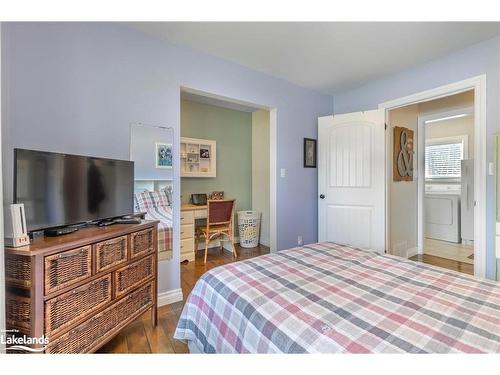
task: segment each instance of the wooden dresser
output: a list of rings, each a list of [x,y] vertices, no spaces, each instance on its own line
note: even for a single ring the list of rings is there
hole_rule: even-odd
[[[49,341],[44,353],[85,353],[94,352],[111,339],[127,325],[147,311],[151,309],[153,324],[157,323],[157,221],[144,221],[140,224],[119,224],[106,227],[94,227],[82,229],[74,233],[58,237],[48,237],[35,240],[27,248],[5,248],[6,306],[6,318],[7,328],[32,337],[46,336]]]

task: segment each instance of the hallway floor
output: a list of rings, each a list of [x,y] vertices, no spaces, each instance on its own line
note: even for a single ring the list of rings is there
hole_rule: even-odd
[[[424,254],[456,261],[463,263],[474,265],[474,259],[470,256],[475,253],[473,246],[468,246],[460,244],[426,238],[424,244]]]

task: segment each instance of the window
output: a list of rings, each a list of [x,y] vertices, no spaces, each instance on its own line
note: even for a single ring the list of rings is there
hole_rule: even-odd
[[[427,140],[425,148],[425,179],[461,179],[461,160],[467,157],[466,153],[467,149],[467,136],[462,136],[458,137],[453,137]]]

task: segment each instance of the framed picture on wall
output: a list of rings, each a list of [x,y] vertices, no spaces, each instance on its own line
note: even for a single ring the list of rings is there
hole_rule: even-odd
[[[317,140],[308,138],[304,138],[304,168],[316,168],[317,166]]]
[[[173,157],[172,148],[172,144],[162,143],[157,142],[156,145],[156,168],[172,168],[172,161]]]
[[[210,150],[207,148],[200,148],[200,158],[203,159],[210,159]]]

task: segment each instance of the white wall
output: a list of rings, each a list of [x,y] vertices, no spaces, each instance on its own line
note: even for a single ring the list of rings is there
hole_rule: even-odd
[[[418,109],[418,105],[412,105],[390,111],[389,123],[390,139],[389,145],[391,146],[389,154],[391,165],[389,169],[390,177],[390,248],[392,254],[401,255],[405,255],[407,251],[417,247],[417,194],[418,186],[416,177],[411,181],[401,181],[395,182],[392,177],[393,145],[394,126],[405,127],[414,130],[414,150],[418,150],[417,137]],[[418,168],[416,151],[413,159],[414,171]]]
[[[468,135],[468,154],[467,159],[474,159],[474,115],[469,115],[469,116],[440,121],[435,123],[427,124],[425,135],[426,140],[437,138],[442,138],[465,135]]]
[[[270,113],[266,110],[259,110],[252,113],[252,209],[262,213],[261,220],[261,224],[260,243],[270,247],[270,152]]]
[[[474,115],[465,117],[446,120],[426,125],[426,139],[441,138],[449,136],[468,135],[468,158],[473,160],[474,154]],[[474,92],[471,90],[466,92],[419,104],[419,115],[424,116],[441,112],[449,111],[461,108],[474,107]]]

